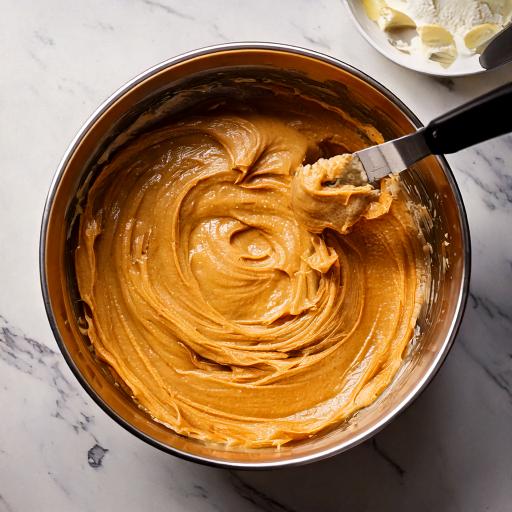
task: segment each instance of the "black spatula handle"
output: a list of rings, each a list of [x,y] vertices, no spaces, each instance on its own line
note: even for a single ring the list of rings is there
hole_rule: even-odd
[[[481,142],[512,131],[512,82],[477,98],[431,121],[425,129],[425,138],[428,146],[433,154],[447,154],[455,152]]]

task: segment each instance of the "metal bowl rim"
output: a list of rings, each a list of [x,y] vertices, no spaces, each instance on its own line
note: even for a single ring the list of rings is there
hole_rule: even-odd
[[[283,460],[260,462],[235,462],[195,455],[166,445],[139,430],[119,416],[91,387],[74,362],[60,334],[52,308],[48,290],[46,270],[46,242],[49,220],[57,189],[68,163],[81,141],[85,138],[91,127],[112,104],[137,85],[158,72],[189,59],[223,51],[256,50],[266,50],[296,54],[312,58],[334,66],[363,80],[375,88],[399,108],[416,128],[424,126],[407,106],[382,84],[356,68],[337,59],[316,51],[286,44],[261,42],[234,42],[204,47],[190,51],[164,61],[146,70],[127,82],[111,95],[90,115],[69,145],[60,162],[50,185],[43,212],[40,234],[39,253],[40,280],[44,304],[50,325],[60,350],[72,372],[85,390],[100,408],[120,425],[137,437],[152,446],[181,458],[202,464],[230,469],[242,469],[249,470],[296,466],[324,459],[352,448],[372,437],[390,423],[393,418],[402,412],[419,396],[439,370],[452,346],[461,323],[468,296],[471,261],[471,248],[470,235],[466,212],[460,191],[450,167],[443,155],[437,157],[454,194],[462,230],[463,260],[462,283],[457,300],[455,312],[445,341],[432,364],[406,398],[390,411],[382,420],[350,440],[314,454]]]

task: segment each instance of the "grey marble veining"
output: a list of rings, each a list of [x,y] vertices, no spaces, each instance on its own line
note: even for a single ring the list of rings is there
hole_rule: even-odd
[[[0,430],[0,512],[96,510],[285,511],[418,511],[509,512],[512,505],[512,136],[505,136],[449,157],[467,208],[473,246],[473,268],[467,312],[453,349],[437,378],[412,406],[374,439],[340,456],[304,467],[266,472],[236,472],[209,468],[182,461],[151,448],[119,427],[92,402],[69,371],[57,348],[46,319],[39,288],[37,258],[40,217],[51,177],[69,141],[96,106],[120,85],[147,67],[178,53],[209,44],[241,40],[275,41],[305,46],[333,55],[367,72],[395,92],[425,122],[464,101],[512,79],[512,66],[482,75],[448,80],[419,75],[388,62],[363,40],[347,18],[341,0],[188,1],[170,0],[88,0],[84,2],[0,0],[0,45],[3,64],[0,73],[0,152],[2,164],[0,195]]]

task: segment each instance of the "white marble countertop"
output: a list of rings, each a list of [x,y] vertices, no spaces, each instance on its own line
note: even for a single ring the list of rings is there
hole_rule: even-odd
[[[439,80],[402,69],[375,52],[357,33],[339,0],[211,0],[102,0],[72,1],[0,0],[0,155],[1,159],[0,222],[0,511],[192,510],[197,511],[372,511],[511,511],[512,500],[512,136],[502,137],[449,158],[467,206],[473,244],[473,268],[470,298],[461,331],[444,367],[425,393],[374,440],[330,460],[298,468],[265,472],[235,472],[204,467],[164,454],[138,440],[107,417],[82,390],[59,353],[47,321],[39,287],[38,262],[39,225],[46,193],[59,159],[78,128],[101,101],[129,78],[156,63],[186,50],[215,43],[242,40],[277,41],[316,49],[353,64],[385,84],[411,107],[423,121],[512,78],[512,67],[469,78]]]

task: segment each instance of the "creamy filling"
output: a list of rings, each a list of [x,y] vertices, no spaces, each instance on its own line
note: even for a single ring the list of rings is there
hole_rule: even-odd
[[[371,404],[393,379],[413,332],[424,295],[428,266],[422,236],[397,177],[383,180],[379,189],[358,181],[357,173],[346,177],[347,183],[332,182],[346,163],[344,156],[304,166],[333,151],[353,152],[383,140],[373,127],[361,124],[343,112],[332,112],[317,104],[293,101],[260,105],[218,106],[204,114],[140,135],[113,155],[89,190],[81,219],[75,259],[80,296],[87,305],[87,333],[98,356],[109,364],[137,403],[158,421],[181,434],[206,441],[254,448],[280,445],[311,436],[350,417],[357,410]]]

